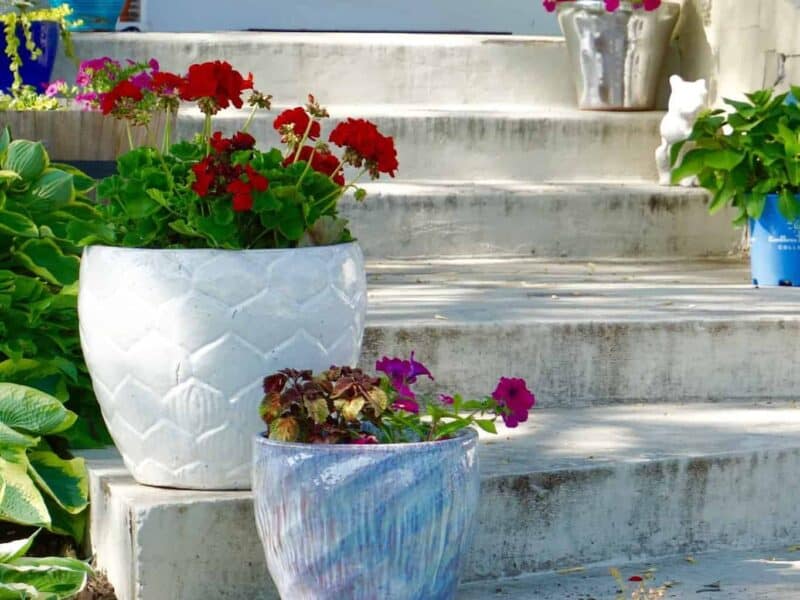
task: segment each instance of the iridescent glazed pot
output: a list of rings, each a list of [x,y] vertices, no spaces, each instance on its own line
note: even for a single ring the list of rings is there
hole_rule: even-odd
[[[479,494],[477,434],[470,428],[451,440],[424,443],[369,445],[317,445],[275,442],[258,435],[254,443],[253,486],[256,520],[271,575],[283,600],[450,600],[456,596],[460,571],[470,544]]]
[[[193,489],[250,489],[252,438],[263,427],[258,417],[263,377],[284,368],[322,370],[334,365],[355,365],[360,352],[366,309],[366,279],[361,249],[354,243],[329,246],[276,250],[156,250],[93,246],[85,249],[81,265],[79,303],[81,343],[104,419],[130,473],[140,484]]]

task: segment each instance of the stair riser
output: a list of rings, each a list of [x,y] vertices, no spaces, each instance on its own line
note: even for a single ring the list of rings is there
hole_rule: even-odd
[[[366,368],[372,368],[380,356],[407,356],[413,349],[436,376],[436,389],[459,391],[473,395],[491,393],[500,375],[524,377],[535,392],[541,406],[550,408],[620,403],[765,399],[791,399],[796,397],[800,378],[796,371],[784,367],[800,361],[800,347],[796,343],[800,322],[744,320],[740,317],[730,321],[680,321],[581,323],[560,323],[448,325],[444,318],[438,326],[379,327],[368,326],[360,363]],[[420,296],[417,304],[424,313],[424,297]]]
[[[485,36],[459,36],[264,34],[80,34],[75,36],[76,54],[83,58],[106,56],[144,61],[156,56],[164,69],[182,72],[192,63],[207,60],[227,60],[242,72],[252,72],[258,88],[272,94],[278,103],[295,104],[302,101],[308,93],[314,93],[322,102],[331,104],[386,103],[417,104],[510,104],[575,106],[575,94],[570,77],[563,76],[568,68],[566,49],[562,39]],[[72,82],[76,68],[63,56],[57,64],[56,75]]]
[[[463,573],[464,582],[607,561],[619,561],[720,548],[738,549],[794,542],[800,533],[800,515],[795,506],[800,487],[792,483],[800,466],[800,449],[648,463],[626,463],[579,470],[492,477],[483,479],[476,537]],[[225,597],[270,600],[278,599],[266,570],[249,497],[245,493],[233,495],[199,494],[191,501],[160,502],[157,506],[148,506],[147,497],[159,494],[94,473],[92,479],[94,550],[122,600],[172,600],[176,598]]]
[[[622,562],[681,553],[691,553],[714,549],[746,549],[789,543],[800,535],[800,514],[795,503],[800,487],[795,476],[800,466],[800,450],[778,450],[685,460],[666,460],[649,463],[626,463],[608,467],[491,479],[483,483],[478,533],[464,579],[486,579],[552,569],[561,569],[602,561]],[[702,426],[698,426],[697,436],[703,436]]]
[[[645,113],[629,119],[624,115],[607,115],[600,120],[590,113],[567,117],[542,113],[532,116],[467,113],[456,116],[431,112],[406,113],[398,116],[374,115],[354,109],[348,116],[364,116],[375,121],[383,132],[395,138],[400,165],[397,180],[468,180],[571,181],[585,179],[618,180],[644,179],[656,180],[654,152],[660,140],[658,132],[659,113]],[[250,131],[265,148],[279,143],[272,125],[275,113],[258,115]],[[182,113],[179,119],[177,136],[188,139],[202,129],[200,113]],[[231,135],[243,126],[247,116],[242,113],[230,113],[215,121],[215,128]],[[324,130],[328,133],[336,122],[334,118]]]
[[[451,194],[405,193],[382,186],[376,193],[371,190],[365,202],[345,201],[342,214],[351,221],[351,229],[368,257],[372,259],[429,256],[521,255],[541,257],[651,257],[724,255],[740,246],[741,234],[730,226],[730,218],[707,215],[707,196],[703,193],[672,195],[666,190],[662,193],[611,191],[575,193],[567,189],[539,194],[479,190],[455,191]]]

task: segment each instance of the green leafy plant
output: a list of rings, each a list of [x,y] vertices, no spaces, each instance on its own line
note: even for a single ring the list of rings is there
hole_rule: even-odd
[[[66,56],[74,58],[74,48],[69,27],[73,24],[67,18],[72,14],[72,9],[67,5],[56,8],[47,8],[45,3],[38,0],[31,1],[25,0],[0,0],[0,22],[2,22],[6,45],[5,53],[10,63],[10,69],[13,75],[12,93],[23,88],[23,84],[20,71],[23,62],[19,50],[20,41],[17,32],[21,32],[26,48],[33,59],[37,59],[42,53],[42,49],[38,47],[32,35],[31,24],[38,21],[51,21],[57,23]]]
[[[82,417],[64,435],[73,447],[90,447],[110,443],[93,393],[80,348],[77,313],[77,286],[80,254],[83,244],[111,240],[111,231],[86,195],[93,187],[94,181],[76,169],[64,165],[52,164],[42,144],[24,140],[11,141],[10,133],[7,129],[0,134],[0,381],[27,385],[54,395]]]
[[[18,524],[45,528],[56,533],[68,535],[80,542],[84,534],[88,501],[88,478],[83,458],[63,458],[54,452],[46,437],[63,433],[75,423],[78,415],[66,409],[58,399],[33,388],[7,383],[0,383],[0,519]]]
[[[25,556],[33,544],[38,531],[26,539],[0,544],[0,600],[66,600],[75,596],[85,587],[92,570],[85,562],[73,558],[59,557],[33,558]]]
[[[783,216],[792,221],[800,216],[800,203],[796,197],[800,190],[800,107],[788,99],[788,94],[776,94],[768,89],[746,94],[747,101],[724,100],[733,110],[718,109],[705,112],[698,118],[688,139],[671,147],[671,161],[675,167],[671,176],[675,183],[688,176],[697,176],[701,185],[713,194],[709,211],[713,213],[730,204],[739,210],[734,224],[744,226],[749,218],[759,218],[763,212],[767,195],[778,194],[778,206]],[[792,87],[792,96],[800,99],[800,87]],[[681,157],[683,146],[690,143],[692,148]]]

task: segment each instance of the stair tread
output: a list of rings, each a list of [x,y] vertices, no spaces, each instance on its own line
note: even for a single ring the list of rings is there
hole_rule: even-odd
[[[664,403],[558,409],[533,409],[527,422],[512,430],[498,422],[498,436],[480,432],[480,460],[482,476],[486,478],[592,469],[608,469],[617,465],[672,460],[700,459],[728,455],[744,455],[787,448],[800,449],[800,406],[795,402],[751,402],[730,401],[714,403]],[[136,495],[143,491],[150,500],[168,502],[195,497],[208,499],[245,497],[249,492],[202,492],[136,487],[130,490]],[[132,482],[114,449],[81,452],[95,472],[111,469],[121,476],[117,482],[125,486]]]
[[[582,323],[612,323],[696,321],[767,320],[798,321],[797,303],[799,291],[785,288],[754,288],[750,283],[748,266],[742,258],[642,260],[608,259],[593,261],[559,261],[521,257],[465,257],[446,259],[417,259],[374,261],[368,264],[370,299],[368,324],[374,327],[445,327],[479,325]]]
[[[541,574],[471,583],[461,586],[456,600],[484,600],[491,598],[498,600],[597,600],[615,598],[630,598],[638,583],[626,582],[630,576],[642,576],[652,568],[653,579],[644,583],[645,589],[658,589],[671,581],[663,596],[652,595],[648,597],[679,598],[701,597],[701,589],[711,597],[741,600],[795,600],[800,598],[800,562],[797,555],[783,547],[769,549],[742,551],[722,551],[693,555],[689,561],[686,556],[670,557],[638,564],[618,565],[627,586],[627,595],[618,595],[619,586],[610,574],[608,566],[600,566],[583,570],[576,565],[564,565],[565,568],[578,567],[578,572]],[[715,594],[714,584],[718,582],[719,588]]]
[[[423,194],[431,196],[474,193],[487,194],[497,193],[508,194],[547,195],[562,193],[591,196],[604,195],[619,197],[628,194],[663,195],[679,197],[704,197],[708,194],[704,189],[678,186],[663,186],[649,180],[622,180],[618,181],[598,180],[546,181],[504,180],[418,180],[397,178],[392,180],[384,180],[359,184],[371,193],[412,195]]]

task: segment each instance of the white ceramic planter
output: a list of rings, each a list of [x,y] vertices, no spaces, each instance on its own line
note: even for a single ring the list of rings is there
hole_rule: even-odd
[[[284,367],[321,370],[334,364],[355,365],[359,355],[366,310],[366,281],[362,252],[356,243],[340,245],[299,249],[236,251],[212,250],[145,250],[96,246],[85,249],[81,267],[79,309],[82,347],[106,424],[133,477],[142,484],[193,489],[249,489],[252,436],[263,428],[256,409],[263,396],[262,378]]]

